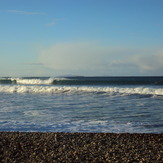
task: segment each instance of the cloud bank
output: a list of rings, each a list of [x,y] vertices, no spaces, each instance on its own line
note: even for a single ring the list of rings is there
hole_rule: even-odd
[[[56,44],[41,51],[38,62],[42,64],[45,67],[50,69],[54,72],[60,74],[66,74],[87,75],[112,75],[116,76],[131,75],[163,75],[163,50],[139,49],[128,47],[122,47],[118,46],[116,47],[102,46],[95,42],[78,42],[74,43],[62,43]]]

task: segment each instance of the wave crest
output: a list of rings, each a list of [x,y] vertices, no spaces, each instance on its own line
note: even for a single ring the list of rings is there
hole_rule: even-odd
[[[48,85],[53,83],[53,79],[52,78],[46,79],[48,80],[36,79],[27,79],[15,78],[11,78],[11,81],[15,81],[16,84],[33,85]]]
[[[78,93],[105,93],[111,95],[115,94],[118,95],[130,95],[134,94],[145,95],[152,95],[163,96],[163,89],[161,88],[146,88],[142,87],[130,88],[112,87],[90,87],[86,86],[86,87],[65,86],[38,86],[24,85],[0,85],[0,92],[3,93],[28,93],[45,94],[66,93],[73,93],[71,94]]]
[[[64,85],[66,86],[71,85],[101,85],[105,86],[112,85],[163,85],[163,77],[74,77],[56,78],[38,77],[31,77],[27,78],[0,78],[0,84],[14,84],[33,85]]]

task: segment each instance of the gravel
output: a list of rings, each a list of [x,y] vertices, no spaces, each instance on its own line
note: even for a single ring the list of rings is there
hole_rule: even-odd
[[[39,162],[37,163],[64,162],[109,162],[113,163],[115,162],[119,163],[126,162],[124,163],[131,162],[149,162],[149,163],[153,162],[162,163],[163,161],[163,134],[130,134],[126,133],[122,134],[104,133],[56,133],[24,132],[0,132],[0,162],[13,163],[24,163],[32,163]]]

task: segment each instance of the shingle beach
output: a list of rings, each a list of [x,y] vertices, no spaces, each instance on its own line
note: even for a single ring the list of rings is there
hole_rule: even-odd
[[[0,162],[4,162],[8,163],[19,162],[19,163],[26,162],[31,162],[29,163],[37,162],[41,163],[48,162],[120,162],[118,163],[125,162],[163,162],[163,134],[123,134],[101,133],[43,133],[31,132],[33,133],[25,132],[27,133],[19,132],[0,132]]]

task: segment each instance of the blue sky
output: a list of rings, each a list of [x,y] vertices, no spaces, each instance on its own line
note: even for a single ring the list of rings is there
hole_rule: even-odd
[[[155,75],[153,76],[163,75],[163,9],[163,0],[45,0],[0,0],[0,18],[1,22],[0,27],[0,76],[49,76],[72,75],[101,76],[144,76]]]

